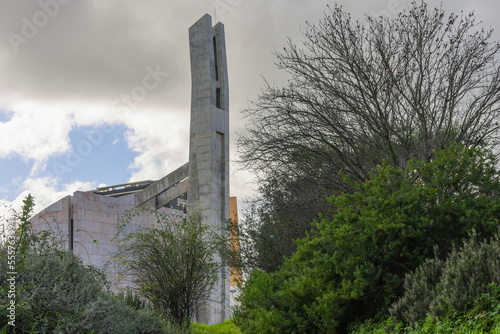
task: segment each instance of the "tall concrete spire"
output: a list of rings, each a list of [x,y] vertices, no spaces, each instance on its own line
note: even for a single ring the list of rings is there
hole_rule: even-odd
[[[224,226],[229,217],[229,116],[228,79],[225,44],[224,28],[223,24],[219,23],[212,27],[212,21],[210,15],[206,14],[189,29],[192,87],[190,140],[188,182],[188,209],[199,206],[202,211],[202,218],[205,223],[215,227]],[[219,279],[216,287],[207,300],[200,303],[197,309],[197,321],[202,323],[213,324],[219,323],[229,319],[229,266],[219,273]]]

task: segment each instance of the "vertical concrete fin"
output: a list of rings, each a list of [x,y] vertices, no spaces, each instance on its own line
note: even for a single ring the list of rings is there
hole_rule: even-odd
[[[205,223],[215,227],[224,227],[229,217],[229,99],[228,80],[224,28],[223,24],[219,23],[213,28],[211,18],[207,13],[189,29],[192,88],[188,188],[188,210],[199,206],[202,211],[202,218]],[[213,325],[229,319],[229,268],[225,267],[220,274],[218,283],[212,292],[208,300],[201,303],[198,307],[197,321]]]
[[[219,91],[220,101],[219,108],[223,110],[229,110],[229,94],[228,77],[227,64],[225,42],[225,38],[224,25],[220,22],[215,25],[213,29],[214,33],[214,44],[216,45],[216,49],[214,52],[216,56],[217,64],[216,68],[218,75],[216,86]]]
[[[68,200],[68,246],[68,250],[70,253],[74,253],[74,230],[73,209],[73,197],[69,195]]]

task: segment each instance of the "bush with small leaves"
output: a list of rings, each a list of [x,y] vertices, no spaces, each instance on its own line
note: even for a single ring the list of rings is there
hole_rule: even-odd
[[[427,334],[432,333],[453,334],[492,333],[500,333],[500,285],[493,283],[490,286],[490,292],[482,295],[470,301],[471,309],[466,312],[458,312],[451,310],[446,311],[444,315],[438,318],[430,315],[411,325],[407,323],[396,323],[390,318],[384,321],[374,322],[372,319],[360,324],[351,332],[355,334]]]
[[[417,320],[426,318],[431,302],[436,299],[438,293],[436,284],[439,282],[443,269],[443,261],[436,257],[427,259],[423,265],[416,269],[413,273],[408,275],[405,281],[405,294],[391,309],[391,313],[396,321],[407,319],[411,323],[415,323]]]
[[[105,289],[105,282],[103,274],[97,270],[83,265],[80,259],[65,252],[54,252],[50,254],[30,254],[25,259],[22,267],[18,268],[16,299],[16,330],[21,331],[43,333],[72,333],[83,332],[114,333],[164,333],[165,329],[160,317],[151,310],[137,310],[118,299]],[[6,293],[6,287],[3,283],[0,295],[0,328],[4,327],[8,329],[12,326],[7,325],[6,309],[8,301]]]
[[[488,293],[492,293],[492,283],[500,284],[500,250],[499,233],[487,241],[479,242],[475,236],[464,242],[458,247],[454,247],[447,259],[441,260],[437,257],[427,260],[411,274],[405,278],[405,294],[391,307],[390,312],[395,322],[407,322],[412,325],[425,320],[427,316],[440,317],[451,312],[462,313],[472,308],[475,300]]]

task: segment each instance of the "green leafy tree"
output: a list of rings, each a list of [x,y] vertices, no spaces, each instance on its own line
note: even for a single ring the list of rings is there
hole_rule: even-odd
[[[197,303],[205,300],[216,283],[221,270],[226,270],[228,275],[227,265],[229,257],[229,240],[228,229],[223,228],[218,229],[202,223],[202,217],[200,212],[192,212],[186,219],[178,215],[144,208],[128,212],[124,215],[116,236],[119,241],[119,249],[114,258],[128,269],[133,276],[140,289],[141,293],[150,301],[156,309],[161,311],[166,318],[178,325],[191,321],[195,315]],[[136,231],[126,232],[127,227],[134,218],[143,215],[153,217],[154,225],[150,227],[139,227]]]
[[[495,168],[496,158],[488,150],[454,145],[444,150],[435,151],[435,158],[430,161],[411,159],[404,170],[384,163],[370,179],[363,183],[355,183],[345,179],[358,191],[330,197],[330,201],[335,204],[337,211],[333,218],[320,220],[306,238],[299,240],[297,252],[274,275],[255,271],[246,283],[237,320],[243,329],[253,332],[298,332],[302,333],[329,332],[346,332],[351,324],[373,317],[377,319],[387,315],[389,306],[403,293],[403,283],[405,275],[413,271],[427,258],[434,256],[433,248],[437,245],[440,251],[439,256],[445,257],[452,248],[453,243],[458,243],[473,230],[481,237],[490,236],[497,230],[500,214],[500,188],[499,175]]]
[[[367,17],[365,22],[356,22],[337,4],[327,11],[323,20],[316,24],[309,24],[300,43],[289,42],[285,48],[276,52],[277,68],[289,74],[289,80],[282,86],[265,83],[261,93],[244,112],[249,123],[246,134],[239,138],[240,160],[258,176],[262,197],[260,203],[269,204],[255,228],[267,228],[269,214],[275,220],[287,223],[287,233],[280,236],[289,240],[276,243],[291,245],[288,254],[296,250],[290,240],[303,236],[319,213],[328,213],[332,203],[325,201],[325,196],[353,190],[338,173],[340,169],[355,182],[365,182],[383,161],[404,169],[412,157],[428,161],[434,157],[433,151],[455,142],[462,142],[466,145],[498,145],[500,101],[500,68],[498,64],[499,43],[491,40],[491,30],[482,30],[473,14],[446,14],[442,8],[431,9],[424,1],[411,2],[410,9],[394,17]],[[257,233],[256,243],[272,243],[258,249],[273,249],[273,241],[258,237],[266,235]],[[268,270],[257,262],[256,267]]]

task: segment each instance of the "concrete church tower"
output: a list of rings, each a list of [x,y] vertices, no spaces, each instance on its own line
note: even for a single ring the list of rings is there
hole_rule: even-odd
[[[225,44],[224,28],[221,22],[212,27],[211,18],[207,13],[189,29],[192,87],[191,116],[189,162],[156,181],[151,180],[101,187],[91,191],[78,191],[56,202],[33,217],[31,221],[34,228],[47,231],[59,231],[68,238],[68,250],[77,256],[81,256],[85,264],[90,264],[104,270],[115,288],[120,289],[133,285],[132,275],[122,277],[123,268],[107,266],[109,255],[117,250],[116,234],[119,223],[125,212],[140,207],[146,207],[171,213],[175,212],[179,213],[179,205],[187,204],[188,211],[199,206],[202,211],[203,223],[216,227],[224,226],[229,217],[230,206],[229,189],[229,118],[228,79]],[[217,324],[230,318],[230,273],[228,264],[218,275],[218,282],[207,300],[200,302],[197,306],[197,321],[208,324]],[[153,218],[140,216],[131,222],[131,230],[140,226],[149,226],[153,224]]]
[[[192,88],[190,142],[188,172],[188,209],[199,206],[202,211],[204,223],[217,227],[223,225],[229,218],[229,116],[228,79],[225,44],[224,25],[218,22],[213,28],[211,17],[207,13],[189,29]],[[216,324],[229,319],[229,266],[219,273],[219,280],[209,299],[199,304],[197,310],[197,321],[208,324]]]

